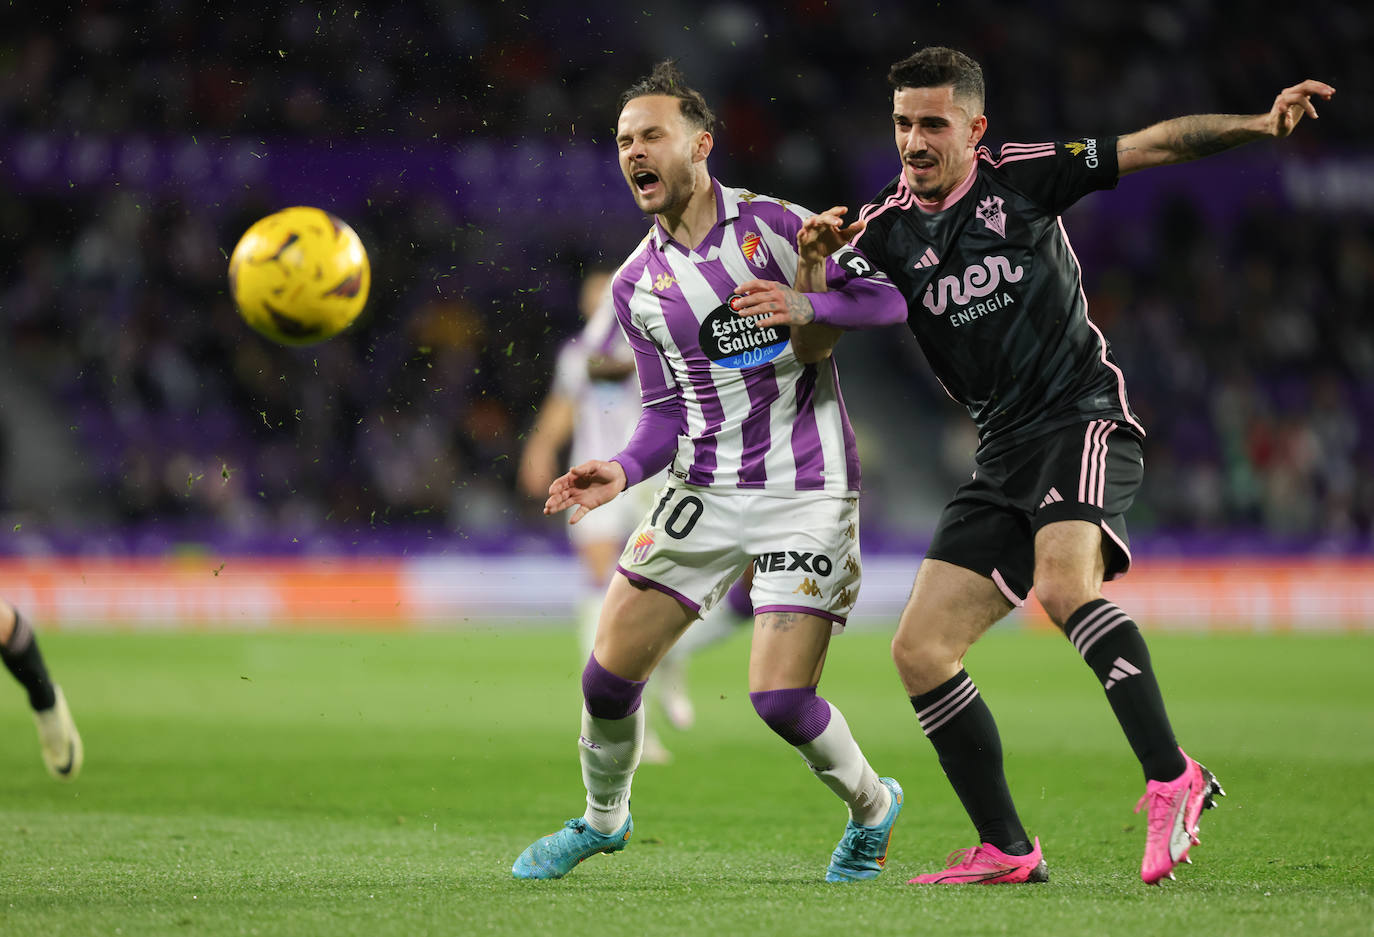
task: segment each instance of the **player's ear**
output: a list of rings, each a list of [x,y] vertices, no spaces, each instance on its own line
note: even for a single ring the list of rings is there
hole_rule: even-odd
[[[703,130],[698,132],[696,139],[693,146],[693,162],[698,162],[706,159],[709,155],[713,147],[713,139],[712,134],[708,131]]]
[[[972,119],[970,130],[970,148],[976,148],[986,131],[987,125],[987,120],[985,115],[980,115]]]

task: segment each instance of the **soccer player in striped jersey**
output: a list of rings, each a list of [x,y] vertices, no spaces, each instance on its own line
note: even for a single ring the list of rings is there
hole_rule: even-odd
[[[844,240],[858,229],[843,223],[843,208],[816,215],[785,201],[725,186],[712,178],[706,164],[714,143],[712,111],[671,62],[663,62],[623,95],[616,136],[621,171],[639,208],[654,218],[652,229],[616,274],[611,290],[617,316],[634,352],[641,391],[642,414],[631,440],[609,460],[587,460],[553,482],[545,510],[551,514],[572,508],[571,524],[642,479],[669,466],[669,479],[625,547],[605,599],[594,645],[582,677],[584,700],[579,748],[586,794],[586,812],[524,850],[512,868],[519,878],[560,878],[588,856],[622,850],[633,832],[628,801],[643,732],[642,689],[656,665],[702,610],[712,608],[752,563],[755,621],[749,667],[750,698],[758,714],[846,804],[850,818],[825,874],[828,881],[870,880],[881,872],[902,799],[901,786],[871,769],[839,710],[816,692],[830,638],[842,628],[856,600],[861,571],[858,544],[859,464],[829,348],[838,330],[895,323],[906,317],[905,303],[890,282]]]
[[[83,762],[83,745],[61,688],[52,682],[30,623],[8,602],[0,599],[0,659],[25,691],[34,714],[43,761],[49,773],[59,781],[73,781],[80,772]]]
[[[1205,156],[1257,139],[1287,137],[1305,113],[1316,117],[1312,97],[1331,98],[1334,88],[1310,79],[1280,92],[1268,113],[1250,116],[1198,115],[1169,120],[1126,135],[1003,145],[996,156],[979,144],[986,128],[981,68],[955,50],[930,46],[891,67],[894,132],[903,167],[897,177],[859,214],[865,228],[854,243],[895,282],[908,300],[909,326],[949,395],[967,407],[980,432],[975,474],[955,494],[940,519],[893,641],[893,658],[919,720],[976,829],[981,843],[952,855],[948,869],[915,878],[920,884],[1043,881],[1048,878],[1038,839],[1031,843],[1008,792],[997,725],[962,663],[967,649],[1034,588],[1039,601],[1097,676],[1145,775],[1148,830],[1141,874],[1147,884],[1169,877],[1197,841],[1198,817],[1221,790],[1212,774],[1178,748],[1141,633],[1127,613],[1102,596],[1102,582],[1127,571],[1131,559],[1123,517],[1142,479],[1142,426],[1127,402],[1125,381],[1106,340],[1087,315],[1080,270],[1059,214],[1081,197],[1135,171]]]

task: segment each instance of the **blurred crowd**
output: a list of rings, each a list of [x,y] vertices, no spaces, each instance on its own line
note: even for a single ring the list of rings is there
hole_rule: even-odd
[[[638,217],[584,218],[549,201],[549,216],[465,218],[457,204],[399,183],[348,209],[372,256],[375,292],[361,321],[342,337],[302,350],[276,348],[245,329],[226,296],[225,260],[242,230],[278,205],[251,187],[202,204],[166,187],[143,190],[97,179],[78,186],[0,186],[0,318],[5,328],[0,393],[28,392],[37,405],[4,408],[0,490],[10,552],[47,530],[169,528],[177,540],[235,541],[281,551],[305,544],[448,548],[467,539],[498,543],[550,528],[512,484],[522,437],[546,388],[557,344],[577,327],[574,290],[584,264],[616,263],[645,229]],[[26,14],[0,31],[0,145],[38,133],[66,139],[124,135],[363,142],[492,140],[517,155],[527,140],[604,150],[619,91],[660,57],[676,55],[719,112],[717,176],[819,208],[864,198],[894,171],[885,107],[885,67],[918,42],[964,47],[985,65],[992,141],[1122,131],[1183,112],[1263,110],[1280,87],[1311,75],[1353,91],[1368,84],[1374,18],[1361,4],[1315,0],[1278,27],[1226,3],[1115,5],[1084,1],[962,4],[793,2],[778,4],[669,2],[581,11],[560,3],[399,3],[365,10],[301,3],[270,12],[188,4],[92,3]],[[1258,201],[1219,221],[1181,197],[1111,221],[1120,241],[1098,242],[1084,266],[1089,305],[1129,378],[1132,402],[1149,430],[1146,483],[1131,520],[1140,533],[1237,531],[1304,538],[1369,537],[1374,512],[1374,216],[1356,210],[1312,213]],[[968,471],[967,418],[924,379],[905,380],[910,404],[942,430],[946,459],[930,473],[935,507]],[[1303,152],[1369,153],[1374,112],[1338,95],[1289,145]],[[857,348],[871,360],[843,359],[844,374],[915,374],[922,370],[911,341]],[[865,472],[879,484],[900,472],[901,447],[875,447]],[[929,512],[885,518],[875,510],[869,530],[928,526]]]

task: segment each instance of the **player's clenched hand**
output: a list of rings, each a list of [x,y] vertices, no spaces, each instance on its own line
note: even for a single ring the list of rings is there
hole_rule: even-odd
[[[844,217],[848,211],[845,206],[834,206],[824,211],[812,216],[804,222],[796,237],[800,263],[805,264],[820,263],[864,231],[865,222],[857,221],[847,225]]]
[[[1283,90],[1276,98],[1270,112],[1266,115],[1267,132],[1270,136],[1282,138],[1291,134],[1304,115],[1308,115],[1315,119],[1319,117],[1311,98],[1318,97],[1328,101],[1335,92],[1334,87],[1319,81],[1309,79]]]
[[[625,489],[627,480],[623,467],[617,462],[612,461],[590,460],[574,467],[554,481],[549,487],[549,495],[544,508],[545,515],[555,514],[571,507],[577,507],[568,523],[575,524],[591,510],[610,501]]]
[[[739,284],[729,301],[730,307],[740,315],[752,319],[754,326],[759,328],[776,325],[803,326],[815,320],[815,311],[806,295],[778,282],[753,279]]]

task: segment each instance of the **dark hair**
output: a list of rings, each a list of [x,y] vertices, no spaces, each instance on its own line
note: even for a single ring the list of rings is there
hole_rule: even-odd
[[[682,116],[697,129],[713,132],[715,117],[702,94],[689,86],[674,60],[669,59],[658,62],[649,75],[638,80],[623,93],[620,99],[620,109],[623,110],[630,100],[643,96],[662,95],[678,98]]]
[[[982,112],[984,100],[984,84],[982,70],[978,63],[966,54],[948,47],[932,46],[923,48],[892,65],[888,74],[888,81],[893,89],[952,86],[955,98],[974,103],[972,110],[975,115]]]

